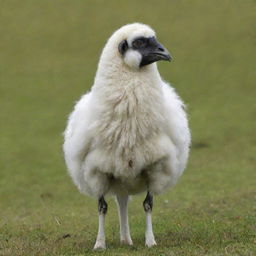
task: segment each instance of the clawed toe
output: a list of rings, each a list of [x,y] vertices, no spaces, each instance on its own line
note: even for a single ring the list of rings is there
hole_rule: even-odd
[[[106,246],[104,242],[100,241],[96,241],[95,245],[94,246],[93,250],[105,250],[106,248]]]
[[[154,240],[150,240],[152,241],[146,241],[145,245],[149,248],[157,245],[156,241]]]
[[[133,245],[133,240],[132,242],[131,238],[127,238],[129,239],[121,239],[120,243],[123,245]]]

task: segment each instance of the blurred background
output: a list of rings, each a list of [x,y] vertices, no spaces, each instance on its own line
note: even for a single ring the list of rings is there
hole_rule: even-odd
[[[193,141],[188,168],[176,187],[156,199],[155,214],[163,218],[155,218],[157,238],[168,232],[165,223],[170,223],[171,227],[178,232],[179,242],[185,247],[190,247],[181,235],[204,231],[203,238],[199,236],[202,248],[211,246],[223,250],[216,244],[209,245],[229,224],[223,223],[218,233],[207,233],[207,227],[196,216],[200,216],[210,225],[213,214],[223,221],[223,216],[239,217],[243,220],[238,225],[231,222],[229,227],[231,231],[237,228],[242,235],[245,227],[249,236],[239,236],[235,242],[230,238],[230,243],[241,244],[248,242],[248,251],[253,245],[251,218],[255,218],[256,156],[256,88],[255,84],[256,4],[253,0],[226,0],[222,1],[198,0],[124,1],[82,0],[68,1],[0,0],[0,101],[1,111],[0,134],[1,138],[0,149],[0,240],[1,244],[0,255],[16,255],[28,252],[37,244],[39,255],[43,255],[43,250],[51,250],[52,255],[74,251],[81,252],[92,245],[96,234],[97,224],[97,212],[96,201],[78,193],[67,174],[62,151],[63,133],[67,118],[76,100],[92,86],[101,51],[106,41],[115,30],[127,23],[140,22],[150,25],[156,32],[159,40],[171,53],[174,58],[174,62],[158,64],[161,75],[167,81],[171,82],[187,105]],[[130,221],[137,225],[133,232],[138,241],[143,238],[143,212],[141,206],[142,195],[132,201]],[[117,217],[114,209],[111,214],[108,231],[115,248],[119,236],[114,233],[118,230]],[[179,223],[178,216],[183,216],[187,225],[185,230],[175,224]],[[70,242],[56,243],[63,234],[70,234]],[[160,246],[168,248],[168,238]],[[74,233],[80,243],[74,245]],[[198,223],[198,226],[189,228],[190,223]],[[113,200],[109,198],[111,207],[115,208]],[[212,207],[212,212],[203,211]],[[225,235],[220,239],[225,241]]]

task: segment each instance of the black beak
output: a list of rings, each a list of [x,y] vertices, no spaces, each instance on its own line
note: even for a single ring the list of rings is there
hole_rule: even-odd
[[[157,56],[159,56],[159,60],[163,60],[170,61],[172,60],[172,58],[170,54],[166,48],[161,44],[158,41],[156,47],[157,49],[151,53],[154,54]]]
[[[142,59],[140,65],[140,67],[147,65],[160,60],[171,61],[172,59],[171,55],[165,47],[157,41],[155,37],[151,37],[153,38],[149,38],[148,41],[147,47],[144,48],[140,50],[140,52],[142,55]]]

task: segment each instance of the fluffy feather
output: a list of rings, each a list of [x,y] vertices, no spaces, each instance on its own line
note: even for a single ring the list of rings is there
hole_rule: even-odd
[[[155,32],[149,27],[143,24],[136,23],[125,26],[118,30],[111,36],[102,52],[97,71],[94,84],[90,92],[84,95],[78,102],[69,118],[65,134],[64,150],[66,163],[70,174],[74,182],[82,193],[88,194],[96,197],[111,192],[115,194],[132,194],[144,191],[148,189],[155,194],[159,194],[175,183],[184,170],[188,157],[190,141],[190,134],[183,103],[172,87],[162,80],[155,63],[144,67],[138,71],[136,56],[128,55],[123,60],[118,51],[118,43],[125,39],[129,41],[138,36],[154,36]]]

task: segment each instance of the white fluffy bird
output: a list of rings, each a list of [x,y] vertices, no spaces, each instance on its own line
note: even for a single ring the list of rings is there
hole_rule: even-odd
[[[101,55],[94,83],[90,92],[84,95],[77,103],[69,118],[65,134],[64,150],[66,163],[71,177],[78,188],[83,193],[98,198],[99,226],[97,238],[94,249],[106,249],[105,241],[104,224],[107,208],[107,204],[104,198],[105,194],[114,194],[117,200],[120,224],[120,238],[122,243],[131,245],[132,241],[129,229],[127,207],[129,195],[136,194],[142,192],[148,192],[143,204],[146,215],[146,246],[150,247],[156,244],[152,228],[151,215],[153,203],[153,195],[158,194],[175,184],[185,168],[189,154],[190,136],[187,119],[183,103],[172,87],[162,80],[157,68],[156,61],[163,60],[171,60],[171,56],[165,48],[157,41],[155,33],[149,26],[138,23],[126,25],[114,32],[107,42]]]

